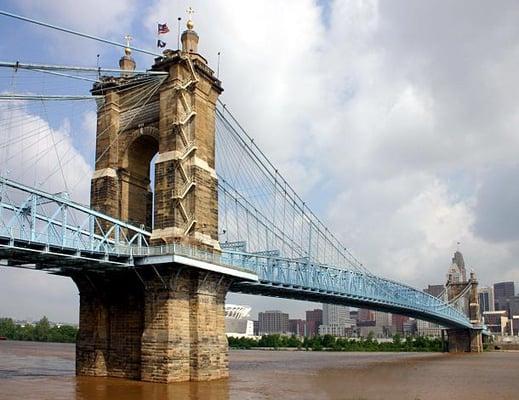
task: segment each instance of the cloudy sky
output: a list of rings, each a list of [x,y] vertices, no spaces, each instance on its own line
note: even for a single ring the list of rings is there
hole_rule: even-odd
[[[176,20],[190,4],[195,10],[195,28],[200,36],[200,51],[215,68],[217,53],[221,52],[220,76],[226,92],[221,96],[252,136],[315,211],[355,254],[375,273],[421,287],[443,281],[458,241],[467,264],[476,271],[483,285],[505,280],[519,281],[519,103],[515,96],[519,91],[519,3],[512,1],[499,1],[499,7],[488,1],[282,1],[214,1],[128,0],[96,1],[48,0],[44,2],[24,0],[3,1],[3,9],[121,42],[125,33],[132,33],[136,47],[154,49],[156,22],[167,22],[173,29],[164,38],[170,48],[176,48]],[[97,53],[103,67],[116,67],[121,50],[0,16],[0,52],[2,60],[95,66]],[[34,272],[0,269],[0,315],[34,319],[46,313],[53,320],[77,321],[78,293],[71,281]],[[70,160],[65,171],[68,179],[78,181],[75,198],[88,199],[88,177],[91,167],[96,115],[86,107],[72,123],[66,119],[50,122]],[[229,295],[229,301],[254,305],[254,313],[266,308],[282,308],[299,317],[311,304],[256,297]],[[153,57],[135,54],[139,68],[150,67]],[[48,181],[49,190],[58,190],[59,180]],[[16,176],[19,162],[10,166],[12,176]],[[7,90],[5,79],[0,90]]]

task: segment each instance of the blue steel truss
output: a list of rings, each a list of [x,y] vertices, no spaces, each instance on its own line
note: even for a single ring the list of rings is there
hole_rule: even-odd
[[[15,243],[40,244],[48,251],[52,248],[60,248],[73,249],[77,254],[86,253],[101,255],[106,259],[112,256],[131,258],[132,252],[148,246],[149,232],[95,211],[78,203],[71,201],[66,193],[52,194],[0,177],[0,236],[9,241],[11,246]]]
[[[412,316],[454,327],[473,327],[465,315],[441,300],[404,284],[365,273],[312,262],[308,259],[292,259],[279,257],[275,251],[247,253],[235,250],[244,247],[242,243],[236,243],[232,246],[222,244],[222,253],[212,253],[183,245],[172,245],[152,247],[148,245],[150,233],[144,230],[90,209],[68,199],[67,194],[50,194],[0,177],[0,259],[4,261],[4,265],[25,266],[31,264],[36,268],[61,273],[71,267],[108,268],[146,267],[148,263],[155,263],[153,257],[165,254],[176,254],[222,266],[253,273],[258,277],[256,282],[236,280],[231,289],[238,292],[353,305]]]

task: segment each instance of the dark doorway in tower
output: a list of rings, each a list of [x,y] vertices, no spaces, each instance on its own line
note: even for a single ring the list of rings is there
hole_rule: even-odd
[[[132,224],[143,227],[150,232],[153,228],[154,188],[154,163],[158,150],[158,142],[156,136],[147,131],[154,128],[145,128],[141,135],[131,142],[126,152],[121,177],[121,182],[122,204],[126,203],[128,207],[121,207],[122,219],[127,221]]]

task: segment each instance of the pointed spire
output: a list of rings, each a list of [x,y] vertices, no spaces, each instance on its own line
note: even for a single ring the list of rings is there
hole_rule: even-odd
[[[188,20],[186,24],[188,30],[193,30],[194,26],[194,24],[192,20],[192,16],[195,12],[192,7],[189,7],[186,11],[188,15]]]
[[[135,70],[136,66],[136,62],[131,55],[131,51],[130,44],[133,39],[128,33],[124,38],[126,42],[125,54],[119,61],[119,65],[121,70],[126,72],[121,72],[121,76],[128,77],[134,75],[130,72]]]
[[[182,51],[188,53],[197,53],[198,49],[198,44],[199,38],[197,33],[193,30],[194,26],[192,19],[192,15],[194,14],[194,10],[190,7],[186,11],[188,15],[188,20],[186,24],[187,28],[182,34],[181,40],[182,42]]]

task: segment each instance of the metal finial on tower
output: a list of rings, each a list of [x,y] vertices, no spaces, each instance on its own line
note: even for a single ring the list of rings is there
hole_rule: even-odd
[[[188,15],[188,20],[186,24],[187,28],[190,30],[192,30],[194,28],[194,24],[192,20],[192,16],[195,12],[192,7],[189,7],[186,11]]]
[[[129,34],[127,34],[124,39],[126,40],[126,43],[125,54],[128,56],[132,55],[131,54],[130,44],[133,39],[133,37]]]

